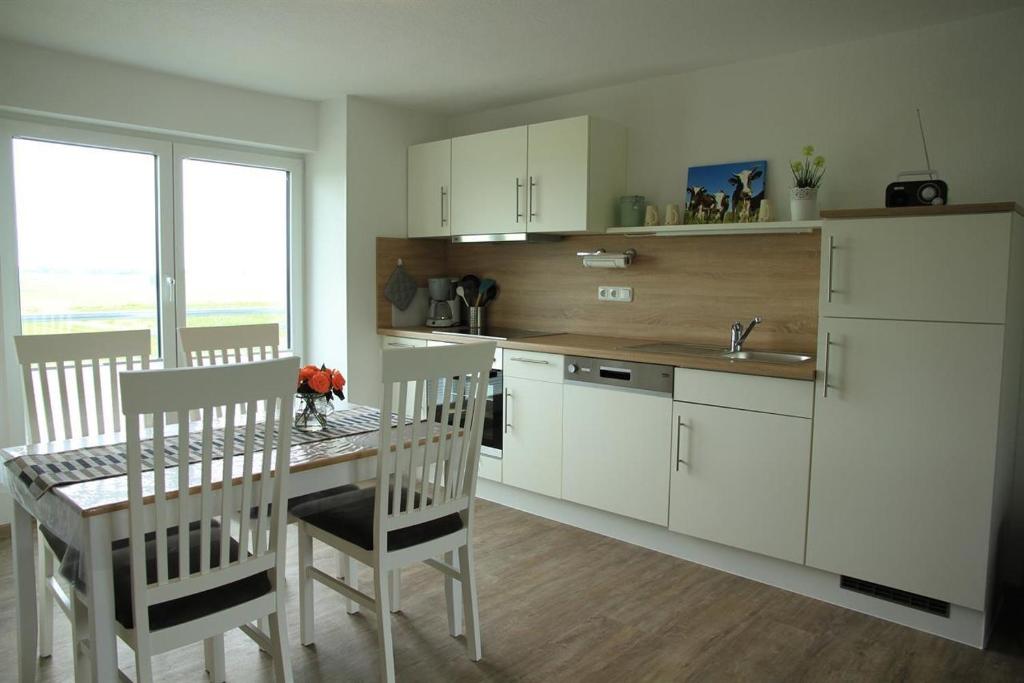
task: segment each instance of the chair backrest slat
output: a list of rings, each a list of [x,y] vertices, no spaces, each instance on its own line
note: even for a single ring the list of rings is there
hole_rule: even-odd
[[[129,368],[148,368],[151,350],[149,329],[107,332],[15,336],[15,344],[25,389],[29,437],[32,443],[55,441],[106,433],[111,429],[121,432],[121,410],[117,377],[122,362]],[[109,384],[100,369],[105,363],[109,373]],[[91,372],[85,372],[85,364],[91,365]]]
[[[495,343],[476,343],[447,347],[383,351],[380,433],[374,527],[375,547],[386,547],[386,535],[389,531],[419,524],[452,512],[469,513],[475,493],[477,464],[479,458],[489,373],[495,348]],[[419,415],[422,407],[427,408],[426,420],[414,419],[406,426],[406,414]],[[396,424],[392,423],[392,415],[398,416]]]
[[[129,479],[129,531],[134,615],[137,627],[146,627],[149,607],[178,597],[216,589],[250,575],[274,569],[279,580],[283,572],[290,439],[295,378],[299,363],[297,357],[270,361],[168,370],[125,372],[120,377],[128,439]],[[254,494],[262,501],[257,519],[261,535],[267,536],[251,554],[232,540],[231,525],[236,516],[242,521],[244,535]],[[144,440],[152,438],[153,479],[151,503],[145,502],[149,489],[142,471]],[[147,574],[146,537],[156,523],[156,574]],[[247,409],[241,451],[236,440],[236,423],[244,405]],[[167,541],[177,533],[178,570],[170,566],[172,551]],[[161,483],[176,466],[178,486],[173,491]],[[199,433],[190,438],[189,414],[200,414]],[[140,421],[152,418],[152,435],[140,431]],[[259,422],[263,421],[261,457],[253,457],[258,446]],[[164,427],[169,419],[178,423],[173,438]],[[191,556],[194,536],[198,536],[198,557]],[[224,413],[223,421],[215,417],[218,408]],[[147,519],[147,506],[156,508]],[[200,461],[190,466],[190,456]],[[223,439],[215,433],[223,428]],[[233,558],[232,547],[240,548]],[[169,445],[177,442],[176,453]],[[235,495],[239,485],[243,495]],[[198,535],[192,525],[198,522]]]

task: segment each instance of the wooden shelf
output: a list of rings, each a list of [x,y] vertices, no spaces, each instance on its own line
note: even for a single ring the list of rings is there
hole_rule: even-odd
[[[609,234],[666,236],[712,235],[767,234],[774,233],[806,233],[821,228],[821,220],[812,221],[787,221],[682,225],[664,226],[613,227],[605,231]]]
[[[822,210],[822,218],[833,219],[882,218],[916,216],[947,215],[953,215],[1015,212],[1024,216],[1024,208],[1014,202],[994,202],[990,203],[956,204],[938,206],[924,206]]]

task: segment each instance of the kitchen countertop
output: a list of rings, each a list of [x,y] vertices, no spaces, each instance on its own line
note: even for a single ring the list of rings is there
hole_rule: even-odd
[[[506,349],[603,358],[636,362],[656,363],[678,367],[811,381],[815,378],[815,358],[798,363],[769,363],[746,360],[734,360],[722,357],[679,353],[664,353],[639,350],[628,347],[649,343],[665,342],[658,340],[557,333],[550,335],[508,340],[497,340],[498,347]],[[377,328],[380,335],[460,343],[473,342],[474,338],[433,333],[432,328],[421,327],[417,328]]]

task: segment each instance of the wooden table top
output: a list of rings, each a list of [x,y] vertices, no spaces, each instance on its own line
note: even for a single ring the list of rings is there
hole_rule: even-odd
[[[290,447],[291,474],[341,463],[374,457],[378,453],[379,431],[369,432]],[[84,518],[126,509],[128,505],[127,475],[119,475],[100,479],[55,486],[45,495],[54,494],[66,502]],[[124,432],[34,445],[13,447],[0,450],[0,459],[4,462],[20,456],[49,454],[85,448],[124,443],[126,439]],[[202,482],[202,463],[192,463],[189,467],[190,493],[198,493]],[[178,467],[167,467],[165,472],[166,490],[173,493],[177,488]],[[152,500],[154,489],[154,473],[150,471],[143,473],[143,486],[147,503]],[[214,460],[212,471],[213,488],[219,488],[222,480],[222,459]],[[242,457],[236,456],[233,462],[233,483],[241,483]],[[432,424],[431,441],[438,441],[439,425]],[[254,479],[259,480],[259,473],[254,473]]]

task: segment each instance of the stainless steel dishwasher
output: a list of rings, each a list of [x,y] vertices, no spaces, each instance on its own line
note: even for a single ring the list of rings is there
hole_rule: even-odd
[[[564,369],[563,436],[563,499],[667,527],[669,488],[673,377],[674,369],[670,366],[583,357],[566,356]]]

